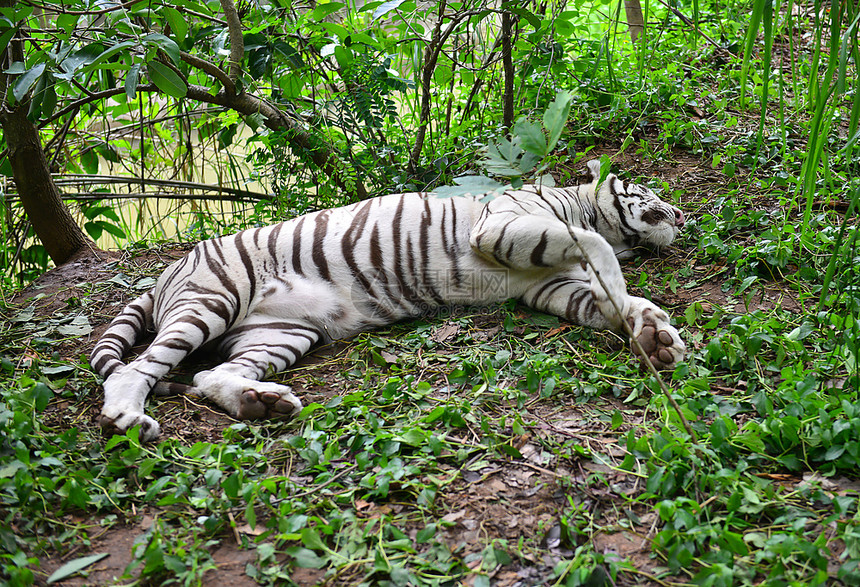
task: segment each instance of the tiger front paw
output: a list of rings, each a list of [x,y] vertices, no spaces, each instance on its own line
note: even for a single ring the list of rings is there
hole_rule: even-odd
[[[677,330],[670,324],[669,317],[665,312],[647,300],[638,297],[633,305],[627,319],[633,333],[633,337],[638,341],[650,361],[658,370],[674,368],[684,357],[686,347]]]
[[[244,420],[256,420],[289,418],[294,416],[302,410],[302,403],[292,392],[290,387],[282,385],[261,382],[253,388],[244,390],[241,394],[237,418]]]
[[[117,435],[124,435],[127,431],[135,426],[140,426],[139,439],[143,442],[150,442],[156,440],[160,434],[160,426],[156,420],[144,414],[140,414],[126,413],[121,411],[114,415],[106,413],[107,409],[98,416],[98,423],[102,430],[103,435],[107,438]]]

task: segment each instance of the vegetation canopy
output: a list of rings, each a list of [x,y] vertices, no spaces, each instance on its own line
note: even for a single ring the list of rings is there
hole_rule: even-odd
[[[0,365],[0,581],[12,584],[208,584],[216,580],[279,585],[812,585],[860,583],[860,428],[858,207],[860,203],[860,12],[855,2],[563,0],[551,2],[311,2],[0,0],[0,104],[2,199]],[[306,406],[293,422],[239,423],[191,397],[158,398],[150,404],[163,426],[163,442],[142,445],[138,429],[104,440],[95,424],[101,384],[86,360],[96,333],[192,242],[385,193],[432,188],[444,196],[489,192],[525,182],[567,184],[594,157],[681,208],[688,220],[680,239],[657,256],[646,252],[624,266],[632,294],[652,299],[672,315],[690,352],[674,372],[646,373],[619,336],[578,328],[510,303],[496,309],[458,308],[319,349],[278,379],[293,386]]]

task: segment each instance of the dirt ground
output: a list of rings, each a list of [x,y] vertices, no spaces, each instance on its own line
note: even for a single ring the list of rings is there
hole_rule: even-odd
[[[531,561],[531,565],[508,565],[494,575],[493,582],[500,587],[529,586],[546,577],[546,571],[570,552],[563,547],[556,524],[557,512],[566,502],[564,487],[576,486],[587,494],[590,510],[601,512],[604,527],[613,528],[592,538],[597,551],[631,559],[635,567],[649,574],[661,563],[653,558],[650,544],[659,521],[651,510],[623,511],[618,494],[641,492],[640,480],[608,466],[590,463],[571,469],[558,466],[550,455],[543,454],[534,437],[524,436],[517,448],[526,458],[463,473],[445,496],[445,520],[455,524],[445,530],[445,540],[454,547],[480,551],[487,537],[509,539],[514,545],[521,536],[546,534],[544,559]],[[62,347],[61,355],[74,358],[86,355],[113,315],[140,292],[113,287],[91,292],[92,285],[115,278],[121,266],[132,267],[137,275],[156,275],[164,264],[185,254],[187,245],[127,253],[85,255],[42,276],[15,300],[22,306],[33,304],[38,314],[48,316],[66,309],[70,300],[88,298],[94,330],[91,336],[73,340]],[[611,398],[596,399],[597,408],[611,414],[617,407],[625,414],[625,425],[614,431],[607,421],[583,417],[576,405],[562,411],[542,410],[539,403],[530,406],[530,416],[540,422],[544,434],[575,438],[585,448],[621,459],[626,451],[619,445],[620,435],[643,421],[643,412]],[[159,513],[154,508],[128,514],[126,521],[105,529],[91,543],[42,561],[42,570],[49,574],[68,560],[93,552],[108,552],[110,556],[92,566],[88,579],[74,578],[61,585],[110,584],[131,561],[131,546]],[[746,307],[722,291],[722,266],[693,266],[694,286],[654,292],[654,300],[679,319],[691,303],[714,304],[736,312],[779,306],[794,311],[801,309],[793,293],[774,281]],[[640,177],[659,177],[672,186],[684,185],[686,190],[679,205],[687,216],[693,218],[707,210],[713,194],[724,186],[726,177],[692,158],[679,155],[674,162],[656,164],[631,154],[614,157],[616,166]],[[183,396],[160,401],[157,410],[163,436],[176,438],[189,445],[198,441],[221,442],[223,429],[233,420],[213,406]],[[297,374],[291,383],[304,402],[323,402],[341,393],[338,362],[347,344],[339,343],[314,351],[299,364]],[[213,554],[219,570],[208,573],[212,581],[224,586],[257,584],[244,573],[246,565],[254,562],[254,551],[240,548],[243,532],[253,537],[253,531],[246,527],[223,539]],[[61,428],[75,426],[94,427],[101,399],[94,395],[91,404],[83,408],[65,400],[51,405],[44,416],[50,425]],[[688,239],[688,244],[670,247],[660,258],[650,258],[634,271],[657,269],[665,274],[688,266],[695,255],[695,239]],[[315,585],[324,577],[322,571],[299,569],[292,580],[301,585]],[[701,332],[682,326],[689,346],[705,345]],[[362,515],[378,515],[378,508],[401,506],[366,503]],[[598,484],[590,480],[596,473],[609,482]],[[486,327],[490,336],[494,335],[491,314]],[[70,518],[70,523],[93,521]]]

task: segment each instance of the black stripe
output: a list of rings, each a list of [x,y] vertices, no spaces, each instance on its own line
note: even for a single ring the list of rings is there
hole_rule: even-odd
[[[245,269],[248,280],[249,287],[247,300],[249,304],[254,298],[256,291],[256,273],[254,267],[252,256],[248,254],[248,251],[243,241],[242,237],[243,233],[238,233],[234,239],[234,243],[243,265]],[[258,230],[253,233],[255,241],[258,234]]]
[[[312,258],[322,278],[331,283],[332,280],[324,250],[324,246],[327,230],[329,211],[326,210],[318,213],[315,219],[315,224],[312,248]]]
[[[542,267],[549,267],[550,265],[544,262],[543,257],[548,242],[546,230],[541,235],[540,240],[533,250],[531,256],[531,262],[533,266]]]
[[[302,216],[298,221],[293,231],[292,263],[294,272],[301,276],[305,276],[302,269],[301,258],[301,234],[306,216]]]
[[[278,260],[278,239],[284,224],[280,223],[275,225],[269,234],[267,241],[267,247],[270,257],[274,263],[273,271],[277,271],[279,265]]]

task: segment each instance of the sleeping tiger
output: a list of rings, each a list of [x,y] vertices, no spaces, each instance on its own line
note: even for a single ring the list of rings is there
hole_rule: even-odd
[[[289,386],[261,380],[268,374],[285,370],[318,342],[345,338],[365,330],[453,304],[489,304],[514,297],[534,308],[592,328],[620,330],[625,319],[656,367],[669,369],[682,359],[686,348],[665,312],[646,299],[629,296],[616,255],[627,257],[635,246],[663,247],[670,244],[684,225],[684,214],[643,186],[625,183],[611,173],[600,184],[600,162],[588,162],[589,183],[564,189],[526,186],[482,203],[482,197],[439,198],[426,192],[388,195],[199,243],[188,255],[167,268],[152,289],[128,305],[111,323],[91,353],[91,366],[104,377],[104,405],[98,421],[106,434],[121,433],[139,424],[141,440],[151,441],[160,435],[159,423],[144,413],[145,399],[153,389],[160,393],[182,391],[209,398],[239,420],[293,415],[303,406]],[[212,369],[195,374],[192,386],[158,382],[187,355],[207,343],[215,343],[226,361]],[[155,338],[143,353],[127,365],[121,360],[146,330],[155,330]]]

